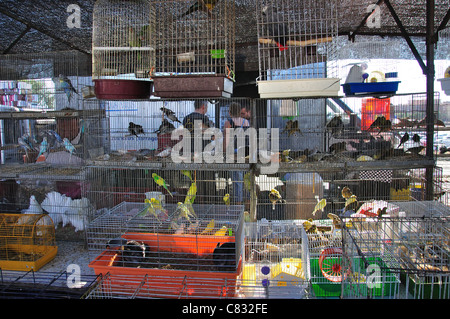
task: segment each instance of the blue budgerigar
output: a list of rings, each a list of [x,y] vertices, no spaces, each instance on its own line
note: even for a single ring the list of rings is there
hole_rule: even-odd
[[[70,79],[65,76],[61,74],[60,73],[58,80],[59,78],[59,82],[60,86],[64,91],[67,96],[69,103],[73,93],[77,93],[76,89],[75,89],[70,80]]]
[[[75,154],[75,148],[66,137],[65,139],[64,137],[63,141],[65,149],[72,155],[74,152]]]
[[[40,145],[40,151],[37,157],[38,159],[44,152],[45,154],[48,150],[48,144],[47,137],[43,137],[43,139]]]

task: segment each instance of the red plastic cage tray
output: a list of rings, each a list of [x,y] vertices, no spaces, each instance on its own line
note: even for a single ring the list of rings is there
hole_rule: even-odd
[[[143,99],[147,99],[150,97],[152,88],[152,81],[133,80],[111,79],[101,79],[99,80],[94,80],[94,86],[95,94],[98,99],[114,100]]]

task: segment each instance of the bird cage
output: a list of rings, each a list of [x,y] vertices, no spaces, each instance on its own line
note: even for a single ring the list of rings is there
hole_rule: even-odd
[[[47,214],[0,214],[0,268],[7,270],[18,270],[22,271],[29,270],[38,270],[53,259],[56,255],[57,251],[57,247],[55,241],[55,228],[52,220]]]
[[[157,285],[161,287],[160,291],[170,296],[179,295],[187,288],[186,297],[201,296],[217,297],[226,296],[233,297],[237,291],[235,285],[242,266],[243,243],[244,239],[242,206],[230,205],[208,205],[183,203],[173,204],[163,204],[154,196],[138,206],[134,203],[129,203],[117,210],[122,216],[113,216],[110,210],[105,217],[101,216],[94,222],[95,226],[87,235],[90,249],[98,249],[100,242],[103,250],[90,264],[97,275],[110,273],[116,280],[121,276],[126,275],[143,278],[147,276]],[[131,289],[134,284],[131,280],[127,285]],[[123,212],[128,208],[125,219]]]
[[[257,0],[257,19],[259,70],[259,77],[257,82],[259,94],[263,98],[316,96],[337,96],[340,86],[340,81],[337,77],[337,38],[338,32],[337,9],[337,1],[322,0],[318,1],[298,1],[284,0],[280,1],[266,0]]]
[[[297,225],[295,221],[265,220],[266,219],[255,222],[245,223],[245,231],[246,235],[244,264],[241,279],[241,285],[240,294],[245,298],[304,298],[307,284],[304,272],[305,265],[302,252],[301,226]]]
[[[449,284],[450,273],[448,268],[450,253],[448,242],[450,229],[448,215],[442,216],[441,213],[435,211],[433,206],[417,202],[417,211],[413,214],[414,203],[399,206],[407,216],[385,218],[373,220],[370,227],[361,228],[361,224],[366,222],[361,219],[353,219],[352,223],[355,227],[350,231],[346,232],[346,239],[350,244],[348,250],[356,251],[370,263],[375,257],[383,259],[383,263],[378,263],[372,278],[378,283],[387,277],[383,278],[378,276],[382,272],[389,272],[401,280],[406,289],[406,298],[425,299],[449,299]]]
[[[235,59],[235,14],[234,1],[226,0],[202,0],[196,1],[176,0],[174,1],[155,1],[157,21],[157,58],[154,78],[154,90],[156,96],[177,98],[186,97],[230,97],[233,91]]]
[[[95,84],[95,93],[98,99],[145,99],[150,96],[152,84],[150,77],[154,70],[155,62],[154,33],[155,27],[155,14],[151,2],[147,0],[132,0],[128,1],[106,0],[100,0],[95,3],[93,15],[92,56],[93,72],[92,77]]]

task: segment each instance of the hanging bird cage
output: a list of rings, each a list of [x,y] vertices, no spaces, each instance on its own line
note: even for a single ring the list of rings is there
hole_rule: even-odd
[[[154,77],[155,95],[162,97],[230,97],[233,89],[235,58],[235,20],[234,1],[226,0],[202,0],[194,1],[179,0],[175,1],[155,1],[156,16],[158,20],[156,24],[157,30],[156,34],[157,38],[156,42],[157,50],[156,72]]]
[[[4,270],[17,270],[19,271],[38,270],[53,259],[56,256],[57,250],[55,239],[55,228],[52,220],[47,214],[0,214],[0,268]]]
[[[155,54],[153,42],[153,34],[155,17],[151,2],[147,0],[131,0],[127,1],[107,0],[100,0],[95,3],[93,14],[93,34],[92,39],[93,79],[95,83],[95,93],[98,99],[144,99],[150,96],[152,83],[150,77],[154,69]]]
[[[326,96],[336,96],[340,88],[340,81],[337,77],[337,62],[336,58],[338,29],[337,14],[337,0],[302,1],[298,0],[257,0],[257,20],[259,67],[259,78],[257,82],[259,94],[263,98],[279,97]]]

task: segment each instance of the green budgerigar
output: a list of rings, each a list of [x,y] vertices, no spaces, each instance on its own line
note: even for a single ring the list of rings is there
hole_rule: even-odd
[[[197,187],[195,182],[193,183],[192,183],[187,193],[185,200],[185,204],[193,204],[196,197]]]
[[[169,191],[168,186],[169,186],[163,178],[155,173],[152,173],[152,176],[154,180],[157,185],[162,187],[166,189],[171,196],[173,197],[172,193]]]

